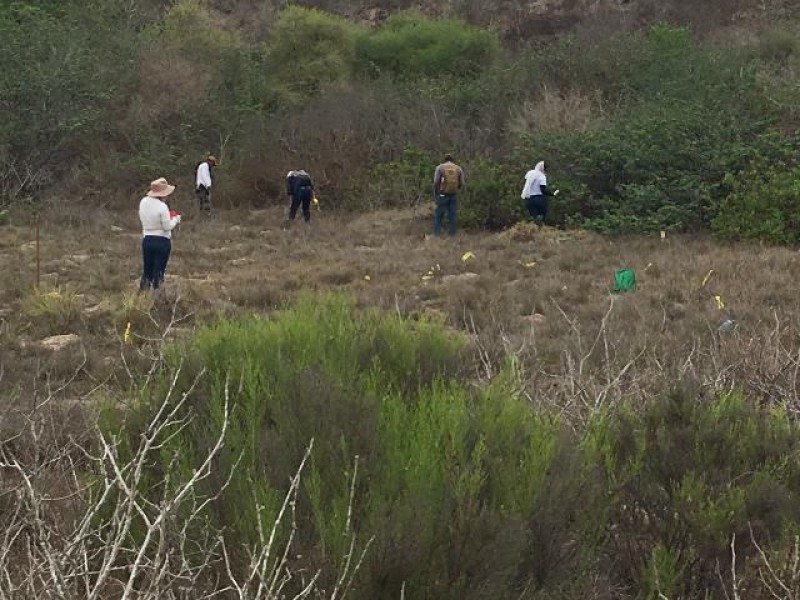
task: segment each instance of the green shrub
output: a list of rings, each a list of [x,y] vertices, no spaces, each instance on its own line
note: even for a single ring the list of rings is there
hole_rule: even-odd
[[[188,476],[221,425],[223,397],[229,396],[234,409],[227,443],[204,493],[212,496],[235,466],[230,485],[210,508],[209,519],[245,548],[253,546],[262,527],[270,527],[281,497],[311,437],[315,446],[298,505],[297,564],[313,570],[321,569],[327,582],[350,547],[346,529],[351,477],[359,456],[353,522],[361,542],[376,536],[358,580],[359,598],[391,597],[403,587],[411,597],[427,593],[455,599],[477,586],[504,597],[520,578],[540,585],[586,558],[593,548],[580,552],[567,543],[585,525],[584,514],[597,526],[584,482],[586,468],[571,437],[558,422],[535,415],[520,394],[520,377],[511,364],[490,386],[481,389],[466,383],[465,338],[426,321],[410,322],[372,311],[358,312],[343,298],[328,298],[319,302],[308,299],[275,317],[222,322],[200,331],[193,343],[167,352],[167,371],[127,420],[126,438],[135,446],[138,428],[148,425],[150,412],[177,376],[176,393],[187,391],[199,372],[206,374],[192,394],[190,420],[163,448],[161,462],[150,466],[147,485],[156,485],[172,468],[174,482]],[[574,477],[550,471],[554,461],[573,467]]]
[[[781,244],[797,244],[800,240],[800,168],[787,169],[784,165],[762,169],[745,171],[729,178],[732,191],[721,203],[717,214],[712,223],[714,232],[721,237],[728,239],[755,239]]]
[[[7,116],[0,125],[0,195],[8,194],[12,198],[22,192],[46,189],[58,183],[66,174],[64,156],[72,156],[87,137],[106,134],[114,92],[128,82],[132,71],[130,61],[112,58],[129,54],[135,34],[126,28],[108,27],[118,17],[117,6],[105,3],[90,12],[71,3],[45,3],[11,2],[0,6],[0,82],[0,112]]]
[[[442,79],[442,77],[473,78],[480,74],[499,54],[499,41],[491,32],[479,29],[457,20],[447,19],[433,20],[413,11],[393,14],[376,32],[359,38],[357,48],[359,59],[369,73],[388,74],[404,78],[412,78],[422,76]]]
[[[227,442],[199,496],[216,498],[205,515],[209,528],[223,530],[228,548],[244,557],[274,520],[280,501],[311,438],[315,443],[296,507],[293,567],[320,573],[322,587],[328,587],[350,549],[349,530],[357,533],[356,552],[373,539],[352,593],[357,598],[393,597],[403,588],[410,597],[462,598],[477,589],[493,597],[518,597],[521,588],[541,597],[585,597],[588,589],[575,581],[595,581],[601,575],[613,589],[688,598],[716,597],[721,591],[716,569],[730,572],[730,543],[735,534],[740,566],[758,557],[749,530],[779,558],[790,548],[786,533],[800,526],[797,496],[800,491],[800,431],[784,412],[752,405],[736,394],[710,398],[683,389],[639,407],[612,406],[595,414],[586,429],[571,430],[558,418],[535,411],[522,393],[522,375],[512,359],[491,382],[480,386],[465,380],[470,372],[465,338],[428,321],[410,321],[373,311],[359,311],[343,297],[309,298],[276,315],[220,322],[199,331],[195,340],[168,349],[163,373],[125,417],[124,442],[134,448],[160,399],[174,385],[174,396],[190,393],[186,409],[156,461],[148,464],[145,485],[156,502],[166,479],[173,485],[190,476],[222,425],[224,398],[233,404]],[[102,427],[116,429],[120,421],[108,410]],[[289,524],[278,536],[287,541]],[[230,485],[217,495],[230,473]]]
[[[605,421],[587,438],[599,450],[598,457],[604,466],[613,503],[609,522],[615,533],[609,540],[609,550],[618,562],[617,576],[633,588],[654,590],[657,569],[663,592],[670,588],[674,596],[700,598],[717,589],[716,569],[728,570],[732,535],[737,535],[739,557],[755,554],[755,548],[747,542],[751,525],[760,539],[780,534],[786,524],[797,523],[800,515],[796,501],[800,488],[800,463],[790,458],[800,447],[800,433],[784,413],[754,406],[735,394],[718,398],[702,398],[687,390],[678,390],[646,407],[641,416],[626,410]]]
[[[436,159],[432,154],[411,145],[406,145],[399,160],[386,163],[375,164],[367,172],[357,189],[346,195],[353,200],[342,207],[349,209],[373,209],[380,206],[399,207],[418,206],[433,196],[433,172]]]
[[[22,308],[25,315],[39,324],[42,329],[50,334],[61,334],[73,332],[76,325],[80,323],[81,315],[81,298],[73,288],[69,287],[49,289],[33,289],[22,301]]]
[[[291,5],[279,12],[271,37],[267,43],[268,62],[267,67],[297,102],[311,95],[319,94],[326,84],[346,81],[351,75],[355,58],[356,44],[360,34],[358,27],[341,18],[316,9],[309,9]]]
[[[459,222],[466,228],[497,230],[505,228],[525,218],[524,204],[520,197],[520,193],[524,179],[524,172],[512,175],[508,167],[488,160],[476,160],[471,162],[466,177],[467,184],[464,190],[459,196]]]

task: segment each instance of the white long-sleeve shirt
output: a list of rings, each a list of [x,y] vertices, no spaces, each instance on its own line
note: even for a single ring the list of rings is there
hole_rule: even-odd
[[[531,196],[542,195],[541,187],[542,185],[547,186],[547,179],[545,174],[541,171],[535,169],[527,172],[525,176],[525,184],[521,196],[522,199],[526,199]]]
[[[158,236],[167,238],[171,238],[171,233],[174,228],[180,221],[180,216],[170,217],[169,207],[161,199],[149,196],[145,196],[140,202],[139,211],[139,215],[143,231],[143,236]]]
[[[198,165],[196,176],[196,184],[195,188],[198,189],[201,185],[210,190],[212,184],[210,168],[208,162],[204,161]]]

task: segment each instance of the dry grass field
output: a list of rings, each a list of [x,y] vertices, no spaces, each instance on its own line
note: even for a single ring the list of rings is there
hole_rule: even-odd
[[[174,240],[164,300],[157,303],[136,293],[140,259],[138,221],[134,207],[117,213],[101,209],[89,215],[54,210],[41,218],[41,287],[36,291],[34,230],[21,219],[1,230],[0,255],[3,283],[0,292],[0,392],[6,407],[28,404],[48,386],[71,407],[84,407],[94,393],[113,393],[130,386],[130,373],[148,365],[159,339],[188,334],[197,324],[225,315],[268,313],[300,294],[336,291],[353,295],[360,305],[378,306],[414,318],[424,314],[470,333],[474,341],[476,376],[492,376],[500,362],[512,357],[520,364],[531,400],[538,405],[556,408],[578,419],[597,406],[620,399],[645,397],[684,379],[716,389],[740,387],[766,401],[786,403],[793,411],[800,410],[797,388],[800,313],[793,283],[800,270],[800,256],[792,249],[750,245],[722,245],[705,236],[608,239],[584,232],[520,226],[502,233],[460,233],[453,238],[431,238],[429,216],[403,211],[383,211],[352,217],[315,211],[311,235],[306,237],[299,222],[289,232],[281,231],[282,209],[219,211],[210,220],[188,212]],[[610,281],[616,268],[634,268],[639,280],[635,292],[611,295]],[[50,349],[43,343],[49,336],[71,335],[63,349]],[[728,316],[737,323],[734,331],[717,331]],[[718,294],[726,306],[720,311],[712,294]],[[702,282],[712,268],[714,272],[704,290]]]

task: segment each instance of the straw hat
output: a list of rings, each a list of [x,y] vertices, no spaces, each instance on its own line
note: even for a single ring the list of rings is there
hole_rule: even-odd
[[[208,155],[208,156],[206,159],[207,162],[212,163],[215,167],[218,163],[217,159],[216,157],[212,155]]]
[[[166,179],[162,177],[151,182],[149,191],[147,193],[148,196],[157,198],[169,196],[175,190],[175,186],[168,183]]]

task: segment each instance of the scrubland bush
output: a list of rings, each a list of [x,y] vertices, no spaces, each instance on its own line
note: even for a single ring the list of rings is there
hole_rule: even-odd
[[[719,594],[720,573],[730,572],[731,545],[735,540],[738,558],[757,555],[751,539],[774,539],[788,526],[796,526],[800,514],[794,501],[798,491],[798,462],[790,457],[800,443],[800,433],[783,412],[753,406],[736,394],[715,398],[698,398],[694,391],[677,390],[648,406],[642,414],[620,411],[596,433],[589,434],[590,444],[596,444],[613,498],[609,519],[614,525],[607,543],[617,561],[618,575],[634,589],[642,589],[647,596],[660,593],[694,599]]]
[[[401,12],[393,15],[383,23],[379,29],[370,35],[361,36],[358,41],[358,56],[367,71],[382,74],[388,73],[401,78],[431,77],[439,81],[441,85],[450,85],[449,78],[475,78],[490,65],[499,53],[499,41],[490,31],[466,25],[463,21],[448,19],[433,20],[415,12]]]
[[[168,350],[163,375],[126,417],[125,437],[133,448],[166,392],[189,395],[155,462],[147,465],[142,489],[157,496],[166,477],[172,486],[192,476],[201,457],[209,455],[230,407],[225,445],[215,456],[211,474],[196,488],[201,497],[214,498],[203,514],[208,527],[225,530],[229,550],[243,557],[267,535],[311,438],[314,442],[295,508],[295,529],[286,524],[277,535],[292,548],[294,570],[320,573],[320,588],[329,589],[347,557],[367,551],[349,595],[360,598],[434,595],[438,597],[581,597],[607,589],[622,597],[662,593],[697,599],[730,593],[731,540],[742,570],[760,555],[753,541],[766,545],[776,560],[792,546],[783,533],[800,524],[797,507],[800,431],[786,413],[756,406],[739,395],[706,396],[684,388],[638,407],[610,406],[596,413],[585,427],[576,427],[554,414],[537,412],[522,393],[517,363],[512,360],[490,381],[470,381],[471,359],[467,338],[427,321],[406,321],[394,315],[358,311],[345,298],[329,297],[320,301],[308,299],[271,317],[219,322],[200,331],[195,340]],[[104,427],[117,428],[113,410],[104,417]]]
[[[22,305],[25,315],[37,323],[39,327],[50,334],[70,333],[75,326],[81,321],[81,299],[77,294],[75,290],[69,287],[48,289],[34,289],[22,300]]]
[[[289,6],[280,12],[267,45],[268,59],[267,67],[275,73],[280,83],[293,96],[293,100],[299,102],[322,92],[328,83],[348,81],[351,77],[354,65],[357,40],[361,33],[358,27],[342,18],[314,9],[308,9],[297,6]]]
[[[733,239],[758,239],[780,244],[797,244],[800,240],[800,170],[796,167],[790,169],[785,164],[749,170],[730,177],[732,190],[728,196],[722,200],[719,210],[713,222],[713,230],[722,237]]]

